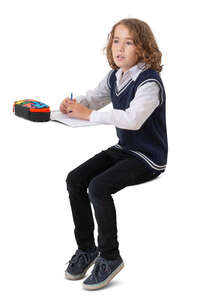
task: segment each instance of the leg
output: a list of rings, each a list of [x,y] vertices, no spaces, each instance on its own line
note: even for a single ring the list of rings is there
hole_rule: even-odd
[[[68,175],[66,181],[69,194],[70,203],[75,227],[74,232],[78,248],[85,250],[86,249],[95,247],[94,234],[94,224],[92,212],[90,203],[87,192],[87,188],[90,182],[93,178],[113,165],[113,160],[107,155],[105,151],[102,151],[94,156],[72,171]]]
[[[92,202],[94,207],[95,215],[98,225],[98,241],[99,251],[101,252],[101,256],[107,259],[114,259],[119,255],[117,235],[116,213],[114,204],[113,199],[111,195],[124,188],[124,187],[139,184],[148,181],[158,176],[161,173],[154,172],[149,169],[144,164],[144,163],[136,159],[127,156],[127,158],[119,161],[114,165],[97,176],[93,178],[89,185],[89,197]]]

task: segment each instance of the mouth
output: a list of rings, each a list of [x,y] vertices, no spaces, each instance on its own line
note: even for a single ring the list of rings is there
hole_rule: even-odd
[[[123,60],[125,57],[121,55],[117,55],[116,58],[119,60]]]

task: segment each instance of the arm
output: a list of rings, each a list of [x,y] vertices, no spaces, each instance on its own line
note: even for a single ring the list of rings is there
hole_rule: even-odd
[[[83,95],[78,95],[76,98],[77,103],[81,103],[82,104],[88,108],[92,110],[97,110],[107,105],[111,102],[110,93],[110,91],[107,85],[107,78],[109,74],[107,74],[107,76],[99,83],[95,89],[87,91],[85,96]]]
[[[88,90],[86,94],[86,96],[80,95],[76,97],[76,99],[71,100],[68,98],[64,99],[60,106],[60,111],[63,113],[67,113],[70,118],[73,117],[86,120],[90,120],[90,116],[93,110],[93,109],[97,110],[103,107],[111,102],[110,93],[110,91],[107,85],[107,77],[109,76],[109,72],[106,77],[102,80],[94,90]]]
[[[159,94],[159,86],[154,82],[149,82],[138,88],[134,98],[131,102],[129,107],[125,110],[121,110],[115,109],[108,111],[104,112],[96,111],[92,111],[90,115],[90,121],[101,123],[109,125],[114,125],[119,128],[131,130],[138,130],[152,113],[160,103]]]

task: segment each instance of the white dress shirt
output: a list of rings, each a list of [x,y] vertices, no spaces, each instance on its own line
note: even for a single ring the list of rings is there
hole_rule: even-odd
[[[114,109],[107,111],[99,111],[99,109],[107,105],[111,102],[110,90],[107,84],[107,79],[109,74],[107,74],[105,78],[100,82],[96,88],[92,90],[88,90],[85,95],[80,95],[75,97],[77,102],[80,103],[93,110],[90,116],[90,121],[109,125],[113,125],[119,128],[123,129],[134,130],[138,130],[152,113],[159,104],[160,102],[160,94],[159,96],[160,88],[156,82],[149,82],[137,88],[135,95],[129,106],[126,110]],[[124,73],[120,67],[116,73],[116,79],[117,89],[121,90],[124,85],[131,79],[135,81],[140,73],[141,72],[146,69],[145,63],[139,63],[134,66]]]

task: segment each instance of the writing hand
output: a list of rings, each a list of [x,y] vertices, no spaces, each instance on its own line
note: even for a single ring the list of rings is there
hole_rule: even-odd
[[[67,106],[68,111],[67,113],[70,118],[76,118],[84,120],[90,120],[90,115],[92,111],[92,110],[83,105],[84,104],[77,103],[75,99],[71,100],[68,104],[68,108]]]

